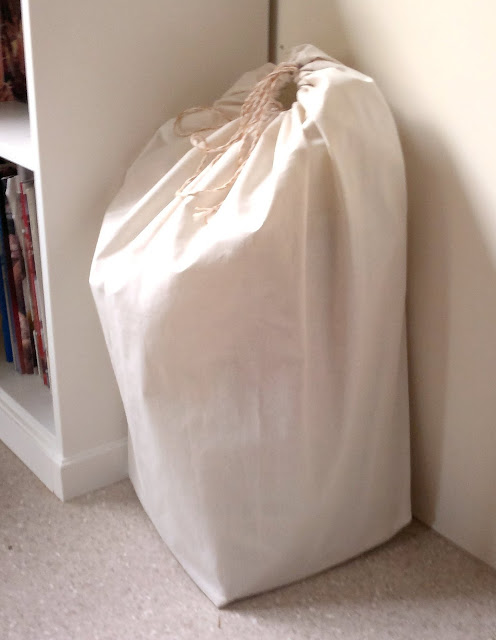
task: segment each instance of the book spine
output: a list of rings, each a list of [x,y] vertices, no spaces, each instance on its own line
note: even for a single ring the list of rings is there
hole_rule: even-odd
[[[1,0],[0,5],[0,20],[1,54],[2,59],[1,70],[0,101],[12,100],[26,102],[27,98],[22,23],[20,0]]]
[[[19,318],[19,312],[17,303],[16,288],[14,278],[11,247],[10,242],[9,224],[7,217],[7,206],[6,189],[8,177],[2,178],[2,188],[0,189],[1,201],[1,208],[0,212],[1,220],[3,247],[5,255],[5,259],[7,275],[9,299],[11,303],[13,330],[12,337],[13,353],[16,370],[21,373],[25,371],[22,345],[21,328]]]
[[[4,272],[5,268],[3,255],[0,247],[0,258],[2,275],[2,279],[0,283],[0,307],[2,330],[4,341],[4,346],[6,361],[9,362],[13,362],[12,344],[11,337],[11,322],[8,309],[7,298],[7,293],[5,283]]]
[[[41,366],[39,365],[40,361],[40,356],[38,352],[38,339],[36,330],[33,330],[33,340],[36,356],[36,361],[38,364],[37,370],[40,377],[42,377],[42,375]]]
[[[38,367],[43,377],[44,384],[48,385],[47,367],[45,350],[42,339],[42,327],[39,309],[36,282],[37,278],[32,239],[28,212],[26,196],[24,192],[24,187],[22,182],[19,183],[23,226],[23,231],[25,246],[25,254],[27,265],[30,292],[32,304],[33,322],[34,323],[36,351],[38,355]]]
[[[22,340],[19,350],[23,357],[24,363],[23,373],[33,374],[35,356],[32,341],[32,331],[30,319],[31,313],[31,304],[27,279],[26,252],[24,246],[23,227],[21,218],[22,212],[21,207],[18,176],[13,176],[7,180],[6,196],[9,207],[7,214],[7,220],[9,227],[11,253],[19,320]]]
[[[39,238],[36,201],[33,179],[30,179],[24,182],[23,186],[27,201],[27,206],[29,218],[36,273],[36,290],[39,316],[40,316],[42,339],[45,355],[47,368],[48,386],[50,386],[50,361],[47,340],[47,326],[45,308],[42,274],[42,270]]]
[[[6,310],[2,315],[2,323],[4,338],[5,353],[7,362],[13,362],[16,370],[20,370],[15,333],[13,311],[9,283],[7,258],[5,249],[6,243],[3,233],[4,226],[1,221],[5,215],[5,209],[3,183],[0,183],[0,253],[1,287]],[[15,166],[3,160],[0,165],[0,176],[5,176],[12,175],[15,170]]]
[[[0,291],[0,305],[2,321],[2,331],[4,339],[4,345],[6,361],[9,362],[13,362],[12,334],[13,328],[11,313],[6,266],[5,259],[5,252],[2,232],[0,223],[0,268],[1,272]]]
[[[9,234],[9,242],[11,250],[12,265],[17,303],[19,321],[21,333],[21,342],[19,346],[19,351],[24,362],[23,373],[34,374],[34,351],[32,343],[30,320],[30,311],[29,288],[26,281],[27,274],[22,228],[20,201],[18,191],[18,175],[8,178],[6,191],[7,219]]]

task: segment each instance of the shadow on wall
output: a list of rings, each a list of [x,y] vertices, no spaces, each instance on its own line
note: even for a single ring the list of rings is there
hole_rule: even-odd
[[[430,524],[434,521],[438,506],[447,397],[450,321],[452,240],[450,224],[451,206],[446,200],[442,185],[455,182],[444,151],[436,136],[420,127],[402,124],[399,128],[407,172],[409,213],[408,220],[408,276],[407,309],[410,406],[412,429],[412,455],[414,462],[412,473],[413,510],[416,515]],[[426,433],[416,428],[425,423],[435,424],[436,428]],[[456,199],[452,190],[447,191],[456,202],[464,201],[460,187]]]
[[[413,506],[415,515],[466,548],[494,564],[496,560],[496,500],[493,489],[496,482],[496,262],[478,219],[476,206],[461,178],[447,146],[435,132],[419,123],[398,122],[405,157],[409,197],[408,313],[413,472]]]
[[[270,58],[272,62],[279,62],[286,58],[293,46],[310,43],[329,55],[338,59],[345,64],[351,64],[349,57],[350,46],[346,31],[343,27],[343,23],[339,6],[326,0],[304,0],[292,1],[286,4],[287,0],[270,0],[271,11]]]
[[[332,26],[328,25],[327,43],[333,43],[333,33],[337,34],[338,49],[345,63],[375,78],[392,106],[399,130],[405,157],[409,203],[408,291],[407,307],[409,338],[410,399],[412,432],[412,492],[414,515],[474,554],[496,567],[496,379],[496,238],[487,236],[480,196],[489,179],[489,174],[474,164],[470,177],[465,157],[461,165],[460,134],[441,121],[446,103],[427,100],[422,95],[422,71],[402,48],[387,16],[375,3],[359,8],[351,3],[335,2],[327,13],[328,2],[319,0],[324,15],[332,17]],[[423,43],[421,28],[424,22],[419,19],[416,29],[405,36]],[[442,41],[453,47],[453,42],[443,33],[441,21],[432,20]],[[410,64],[408,69],[394,68],[395,57]],[[418,119],[415,105],[417,97],[423,120]],[[440,65],[446,52],[439,52],[435,59]],[[452,92],[452,84],[443,83],[446,92]],[[450,145],[452,139],[458,143],[457,153]],[[474,83],[483,93],[485,85]],[[472,99],[484,100],[484,93]]]

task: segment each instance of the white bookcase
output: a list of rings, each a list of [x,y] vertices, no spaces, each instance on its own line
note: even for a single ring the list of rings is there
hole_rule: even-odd
[[[268,60],[268,0],[139,0],[86,0],[82,2],[21,0],[28,90],[28,106],[15,103],[0,103],[0,155],[34,171],[46,305],[48,350],[50,355],[51,391],[44,387],[38,376],[18,375],[8,363],[0,363],[0,437],[60,499],[67,499],[127,476],[127,432],[125,419],[88,283],[89,269],[104,211],[121,183],[126,168],[159,125],[185,107],[211,103],[244,71]]]

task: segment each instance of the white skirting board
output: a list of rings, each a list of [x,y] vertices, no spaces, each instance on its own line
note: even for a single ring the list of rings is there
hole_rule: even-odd
[[[128,453],[127,449],[128,439],[124,438],[117,441],[104,444],[94,449],[77,454],[77,455],[63,458],[60,467],[60,496],[62,500],[68,500],[72,498],[116,482],[128,477]]]
[[[58,451],[55,436],[34,421],[25,422],[7,407],[3,406],[0,409],[0,438],[45,485],[60,499],[65,501],[88,492],[116,482],[128,476],[127,449],[127,437],[66,458]]]

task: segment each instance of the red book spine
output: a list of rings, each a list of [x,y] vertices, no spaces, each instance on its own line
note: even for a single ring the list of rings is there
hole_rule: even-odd
[[[23,226],[28,273],[29,284],[31,295],[33,310],[33,321],[36,334],[37,348],[39,359],[38,366],[42,373],[44,384],[48,386],[47,362],[42,337],[42,331],[36,291],[36,273],[33,248],[28,214],[26,197],[23,190],[23,185],[20,181],[20,195],[22,214]]]

